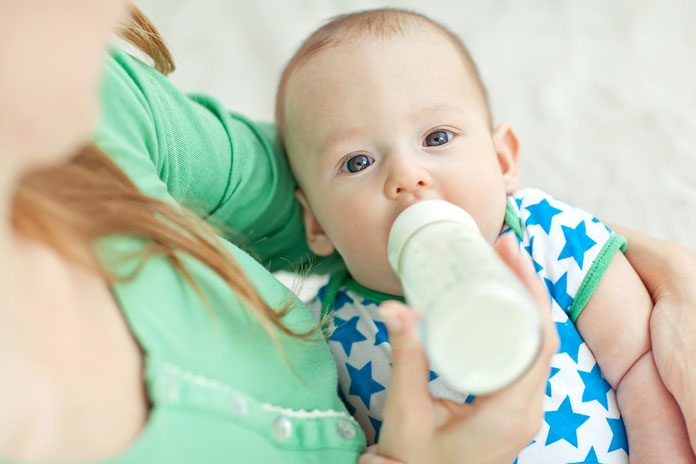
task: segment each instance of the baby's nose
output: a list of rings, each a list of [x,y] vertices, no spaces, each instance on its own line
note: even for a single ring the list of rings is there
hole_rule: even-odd
[[[421,190],[426,189],[431,186],[432,180],[429,174],[425,171],[421,171],[405,176],[392,176],[386,184],[386,194],[388,198],[396,199],[407,194],[413,194]]]
[[[426,182],[424,180],[420,180],[416,182],[416,186],[411,190],[417,190],[421,187],[425,187],[426,186]],[[408,187],[396,187],[396,194],[402,193],[403,191],[408,190]]]

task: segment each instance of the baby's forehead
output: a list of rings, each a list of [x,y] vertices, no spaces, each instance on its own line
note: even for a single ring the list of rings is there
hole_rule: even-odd
[[[322,139],[330,136],[337,126],[364,124],[363,115],[374,115],[366,120],[382,123],[402,114],[418,113],[423,109],[440,106],[445,102],[463,107],[470,118],[486,118],[490,126],[490,113],[485,92],[478,78],[476,68],[465,50],[461,50],[453,40],[441,31],[423,27],[383,37],[359,36],[342,38],[315,52],[296,67],[288,79],[285,90],[283,128],[284,136],[313,145],[323,145]]]
[[[393,51],[406,51],[413,50],[416,46],[420,49],[437,49],[444,51],[460,58],[462,63],[467,69],[471,69],[475,66],[467,54],[462,52],[460,46],[444,33],[429,26],[423,26],[417,29],[410,30],[383,36],[359,35],[351,35],[344,37],[337,37],[328,45],[319,50],[307,59],[305,65],[320,65],[331,64],[334,59],[348,56],[359,55],[363,56],[386,49]]]
[[[475,75],[468,67],[456,48],[440,35],[437,42],[433,42],[431,33],[429,38],[416,37],[405,40],[394,38],[372,41],[363,40],[345,43],[323,50],[296,70],[288,82],[285,103],[290,117],[319,110],[340,113],[343,106],[352,107],[361,107],[368,110],[379,104],[379,99],[396,94],[399,103],[408,101],[413,106],[436,106],[429,98],[455,100],[464,94],[468,101],[479,100],[486,107],[485,98],[479,98],[480,91]]]
[[[472,88],[481,95],[483,101],[488,107],[486,92],[479,78],[475,64],[462,44],[455,38],[429,25],[422,26],[385,36],[352,35],[336,37],[299,63],[289,77],[285,91],[287,97],[295,93],[294,97],[314,96],[313,89],[320,89],[328,84],[362,79],[360,84],[366,86],[383,84],[390,81],[399,81],[408,76],[431,74],[435,68],[438,73],[427,85],[438,86],[445,77],[451,77],[454,73],[458,82]],[[404,69],[406,64],[414,60],[423,61]],[[371,79],[370,70],[380,74],[378,79]],[[434,54],[441,62],[435,62],[431,59]],[[446,60],[450,66],[444,66]]]

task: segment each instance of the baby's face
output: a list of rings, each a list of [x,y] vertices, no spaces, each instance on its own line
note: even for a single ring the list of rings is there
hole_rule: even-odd
[[[390,227],[400,212],[413,203],[428,199],[442,199],[461,206],[472,215],[486,239],[494,243],[503,223],[506,195],[516,188],[516,138],[506,125],[491,132],[482,96],[458,52],[448,40],[436,33],[425,31],[416,35],[348,45],[322,52],[296,71],[287,83],[285,112],[285,144],[308,207],[305,220],[310,247],[319,254],[328,254],[334,247],[342,255],[352,276],[364,286],[389,293],[401,293],[401,288],[387,261],[387,243]]]

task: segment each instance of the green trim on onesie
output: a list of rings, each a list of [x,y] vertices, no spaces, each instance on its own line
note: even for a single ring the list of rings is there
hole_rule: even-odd
[[[504,220],[505,224],[513,230],[519,240],[522,241],[523,239],[522,226],[522,222],[520,217],[516,210],[508,199],[506,202],[506,207]]]
[[[347,269],[332,275],[325,288],[325,296],[322,302],[321,312],[322,330],[328,339],[328,330],[329,318],[334,309],[335,299],[340,289],[345,285],[346,288],[354,292],[361,297],[369,299],[381,304],[383,302],[389,300],[396,300],[401,302],[405,302],[405,297],[381,292],[367,288],[357,282],[348,274]]]
[[[321,319],[320,319],[322,331],[327,339],[329,338],[330,334],[328,333],[329,325],[329,318],[334,308],[334,304],[336,296],[348,274],[347,270],[344,269],[331,276],[325,288],[325,296],[321,308]]]
[[[568,311],[568,315],[574,324],[592,295],[597,288],[605,272],[608,268],[614,256],[618,251],[625,252],[627,240],[622,236],[612,232],[611,236],[605,244],[589,270],[579,288],[571,306]]]
[[[401,302],[405,302],[405,298],[401,296],[385,293],[370,289],[362,285],[349,276],[346,280],[345,284],[347,289],[351,290],[360,296],[371,300],[381,304],[383,302],[389,300],[396,300]]]

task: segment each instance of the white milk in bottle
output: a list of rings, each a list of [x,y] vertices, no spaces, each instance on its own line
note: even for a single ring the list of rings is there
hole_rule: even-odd
[[[541,322],[536,305],[528,291],[480,233],[472,217],[464,210],[450,203],[438,199],[418,202],[404,210],[397,218],[390,231],[388,249],[390,264],[401,282],[407,303],[422,314],[422,333],[432,369],[452,388],[464,393],[483,394],[497,390],[511,383],[529,367],[539,351],[542,333]]]

